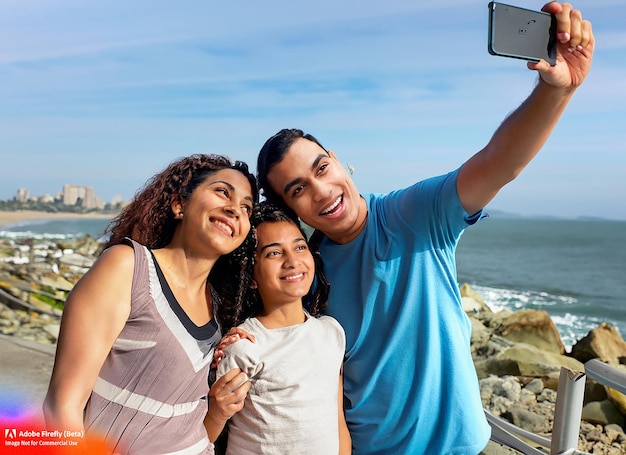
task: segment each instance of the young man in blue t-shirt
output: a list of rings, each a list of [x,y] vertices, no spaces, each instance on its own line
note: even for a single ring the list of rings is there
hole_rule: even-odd
[[[457,170],[384,195],[361,195],[333,152],[325,150],[315,138],[298,130],[282,130],[267,141],[259,153],[257,168],[259,182],[267,199],[285,204],[305,222],[323,235],[319,246],[332,287],[327,311],[344,326],[347,341],[344,368],[345,411],[355,454],[477,454],[487,443],[491,432],[483,412],[476,375],[470,352],[471,323],[463,312],[456,277],[454,251],[462,231],[477,220],[483,208],[505,184],[514,179],[543,146],[576,89],[588,74],[595,45],[590,23],[568,4],[553,3],[544,6],[544,11],[556,14],[559,45],[556,65],[551,68],[547,62],[529,63],[528,67],[539,72],[539,81],[527,100],[503,122],[485,148],[474,155]]]

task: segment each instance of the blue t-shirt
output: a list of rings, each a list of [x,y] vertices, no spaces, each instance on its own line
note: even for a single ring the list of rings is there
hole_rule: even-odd
[[[478,382],[470,350],[471,323],[463,311],[456,276],[455,249],[461,234],[477,217],[469,218],[462,208],[456,190],[457,171],[420,182],[410,187],[384,195],[366,195],[368,214],[366,227],[354,241],[340,246],[324,238],[320,249],[331,285],[328,312],[340,322],[346,333],[346,359],[344,365],[344,386],[346,414],[355,454],[477,454],[484,448],[490,436],[490,428],[486,420],[480,397]]]

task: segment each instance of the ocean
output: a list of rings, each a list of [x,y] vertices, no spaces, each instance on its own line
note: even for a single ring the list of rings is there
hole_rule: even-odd
[[[0,238],[12,238],[17,239],[24,238],[47,239],[54,239],[59,240],[76,238],[87,234],[95,238],[101,238],[110,220],[97,218],[57,218],[55,219],[33,219],[25,220],[19,223],[8,226],[0,227]]]
[[[457,274],[460,285],[466,282],[482,295],[488,305],[495,310],[506,308],[516,310],[527,308],[547,310],[556,325],[567,348],[603,322],[611,323],[618,328],[622,336],[626,338],[626,222],[620,221],[501,218],[485,218],[464,232],[457,250]]]
[[[486,303],[495,311],[503,309],[519,310],[525,308],[542,309],[548,312],[558,328],[564,343],[568,348],[602,322],[609,322],[618,328],[622,336],[626,338],[626,221],[569,220],[493,217],[482,220],[464,232],[457,250],[458,284],[468,283],[483,296]],[[109,220],[99,219],[57,219],[53,220],[26,221],[16,226],[0,228],[0,237],[33,237],[62,239],[87,234],[100,238]]]

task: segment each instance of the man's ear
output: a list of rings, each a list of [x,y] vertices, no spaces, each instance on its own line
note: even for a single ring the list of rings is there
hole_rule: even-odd
[[[355,167],[350,164],[346,163],[345,166],[341,163],[336,155],[332,150],[328,150],[328,153],[329,157],[344,168],[348,174],[353,175],[354,173],[354,168]]]

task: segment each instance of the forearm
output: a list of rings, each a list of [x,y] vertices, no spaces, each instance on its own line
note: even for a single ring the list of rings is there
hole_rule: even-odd
[[[211,415],[210,410],[206,416],[204,420],[205,429],[206,429],[208,437],[211,442],[215,442],[222,432],[225,426],[227,421],[215,415]]]
[[[69,353],[65,346],[69,344],[67,336],[62,323],[62,327],[58,343],[55,362],[46,396],[43,405],[43,411],[46,427],[50,430],[57,430],[84,431],[83,415],[86,405],[92,391],[98,369],[95,367],[83,368],[91,364],[88,357],[80,356],[73,352]]]
[[[352,443],[351,438],[345,417],[345,413],[343,403],[344,399],[343,390],[343,374],[340,373],[338,393],[338,418],[339,440],[339,455],[350,455],[352,452]]]
[[[223,430],[227,422],[232,416],[243,408],[245,398],[251,386],[246,374],[241,372],[240,368],[233,368],[221,377],[218,369],[218,378],[209,391],[209,405],[207,414],[204,420],[204,424],[210,441],[214,443]],[[225,367],[221,363],[220,368]]]
[[[507,118],[498,129],[485,149],[486,161],[491,164],[491,178],[495,178],[495,185],[499,188],[517,176],[544,145],[577,88],[582,84],[590,68],[595,42],[589,21],[583,20],[580,11],[576,10],[568,3],[549,2],[542,10],[555,15],[558,45],[556,64],[552,67],[546,62],[528,63],[528,68],[539,71],[538,83],[526,101]]]
[[[351,437],[347,425],[343,425],[345,426],[339,428],[339,455],[350,455],[352,452],[352,448]]]
[[[484,153],[488,155],[488,161],[495,170],[493,174],[500,179],[501,186],[514,179],[535,156],[543,146],[552,132],[570,100],[575,90],[574,88],[555,88],[540,80],[529,97],[510,115],[504,121],[496,131],[486,148]]]
[[[458,194],[463,207],[467,213],[473,214],[484,208],[504,185],[515,179],[535,156],[546,142],[574,93],[575,88],[555,88],[540,80],[528,98],[513,112],[505,120],[496,131],[486,147],[474,155],[465,163],[460,171],[457,182]]]
[[[84,406],[70,400],[61,399],[57,394],[49,392],[44,401],[43,406],[43,413],[47,430],[58,430],[83,431],[84,427],[83,416]]]

